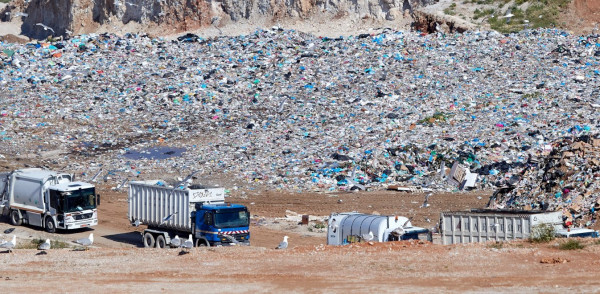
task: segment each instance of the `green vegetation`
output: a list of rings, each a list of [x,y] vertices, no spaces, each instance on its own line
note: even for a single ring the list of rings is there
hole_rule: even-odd
[[[31,242],[20,242],[22,243],[17,242],[16,250],[17,249],[36,249],[40,246],[39,245],[45,242],[45,240],[39,239],[33,239],[29,241]],[[51,245],[51,248],[54,249],[70,248],[69,244],[61,241],[52,240],[50,241]]]
[[[417,122],[419,124],[432,124],[441,122],[445,122],[447,121],[450,114],[449,114],[442,112],[436,111],[432,116],[422,119]]]
[[[530,237],[530,241],[534,243],[546,243],[551,241],[555,239],[555,231],[553,226],[549,224],[539,224],[541,225],[537,225],[532,228],[532,232]]]
[[[475,9],[473,17],[475,20],[483,17],[492,15],[496,12],[495,11],[494,9],[487,9],[483,10]]]
[[[567,241],[559,245],[559,249],[564,250],[574,250],[583,249],[585,246],[578,240],[572,239],[568,239]]]
[[[8,3],[12,0],[0,0],[0,3]]]
[[[452,3],[450,6],[444,9],[444,13],[448,15],[454,15],[456,14],[455,9],[457,5],[455,4],[457,3]]]
[[[498,250],[503,248],[504,243],[502,242],[497,241],[494,243],[488,244],[487,247],[493,249],[498,249]]]
[[[514,4],[511,8],[511,12],[514,16],[507,18],[501,17],[504,15],[496,15],[488,19],[491,28],[502,33],[508,33],[517,32],[525,28],[554,27],[558,27],[558,18],[561,10],[565,9],[571,0],[515,0]],[[525,3],[529,4],[526,10],[522,10],[520,6]]]

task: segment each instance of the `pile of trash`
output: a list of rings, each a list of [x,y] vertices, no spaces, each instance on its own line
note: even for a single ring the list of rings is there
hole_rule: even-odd
[[[495,32],[477,31],[451,35],[385,30],[381,33],[333,38],[319,37],[291,30],[274,28],[240,36],[207,38],[187,36],[178,41],[139,35],[85,35],[50,43],[0,44],[0,138],[5,159],[24,158],[81,175],[83,180],[100,179],[116,185],[132,178],[183,177],[195,171],[196,178],[229,181],[221,184],[293,191],[328,191],[384,188],[391,184],[413,186],[442,191],[453,191],[464,188],[491,189],[503,185],[507,175],[514,175],[530,164],[530,158],[544,152],[550,143],[562,137],[590,135],[598,130],[597,120],[600,49],[598,35],[576,36],[554,29],[527,30],[506,36]]]
[[[596,220],[596,214],[600,207],[600,138],[596,136],[583,135],[578,137],[573,136],[560,139],[547,145],[540,157],[530,157],[524,166],[518,169],[514,169],[503,176],[503,186],[497,190],[491,198],[487,207],[497,209],[563,211],[566,226],[591,226]]]

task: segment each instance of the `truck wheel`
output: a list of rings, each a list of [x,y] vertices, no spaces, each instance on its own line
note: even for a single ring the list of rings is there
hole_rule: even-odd
[[[151,233],[147,232],[148,233],[145,233],[143,238],[144,243],[144,247],[149,248],[150,248],[154,247],[155,243],[155,239],[153,235]]]
[[[166,241],[164,236],[163,235],[159,235],[156,239],[156,248],[165,248],[166,246]]]
[[[196,239],[195,246],[196,247],[210,247],[210,245],[208,241],[206,239],[200,238],[201,239]]]
[[[56,228],[54,222],[52,218],[48,216],[45,220],[45,227],[46,231],[50,233],[54,233],[56,232]]]
[[[12,210],[10,216],[10,223],[15,226],[20,226],[22,223],[22,219],[20,215],[18,210]]]

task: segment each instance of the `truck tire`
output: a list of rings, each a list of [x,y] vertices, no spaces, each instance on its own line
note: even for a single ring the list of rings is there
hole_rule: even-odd
[[[166,246],[166,241],[164,236],[162,235],[158,235],[156,239],[156,248],[165,248]]]
[[[49,215],[45,220],[45,230],[49,233],[55,233],[56,231],[56,227],[53,220]]]
[[[12,210],[10,216],[10,223],[15,226],[19,226],[22,225],[22,219],[18,210]]]
[[[143,239],[144,247],[149,248],[151,248],[155,246],[155,240],[154,236],[151,233],[147,232],[146,234],[145,232]]]
[[[198,238],[200,239],[196,239],[195,246],[196,247],[210,247],[210,244],[206,239],[202,238]]]

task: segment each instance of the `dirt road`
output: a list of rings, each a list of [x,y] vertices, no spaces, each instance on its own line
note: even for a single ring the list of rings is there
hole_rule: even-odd
[[[37,255],[37,249],[18,249],[11,253],[0,254],[0,287],[5,291],[39,292],[45,289],[55,292],[107,292],[113,293],[191,291],[231,292],[236,291],[266,293],[280,292],[301,293],[361,292],[372,291],[387,293],[410,292],[478,292],[487,291],[510,292],[563,292],[568,289],[578,292],[593,292],[599,287],[598,274],[600,246],[590,240],[584,249],[572,251],[559,250],[557,246],[562,240],[540,245],[525,242],[447,246],[422,242],[364,243],[341,247],[325,246],[325,230],[314,227],[332,212],[358,211],[368,213],[395,214],[412,217],[415,225],[431,227],[438,221],[440,211],[482,207],[490,193],[450,194],[432,195],[429,200],[430,208],[420,208],[425,195],[385,191],[364,193],[300,194],[268,192],[231,196],[227,201],[248,205],[252,214],[252,247],[192,249],[190,253],[181,255],[178,249],[142,249],[140,228],[131,227],[127,219],[126,193],[116,193],[100,187],[103,201],[99,209],[100,224],[93,229],[52,234],[27,226],[16,227],[14,232],[23,243],[32,238],[49,238],[67,241],[87,236],[92,231],[95,236],[95,248],[82,252],[65,249],[50,250],[47,255]],[[284,234],[290,236],[290,249],[274,250]],[[302,214],[312,215],[309,226],[297,225]],[[0,232],[12,226],[5,222],[0,222]]]

